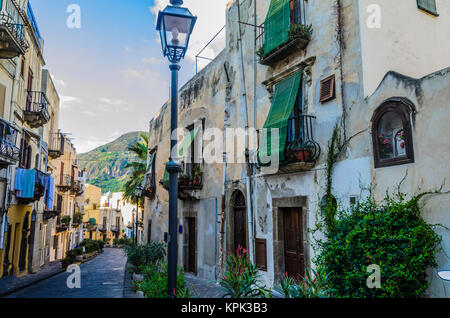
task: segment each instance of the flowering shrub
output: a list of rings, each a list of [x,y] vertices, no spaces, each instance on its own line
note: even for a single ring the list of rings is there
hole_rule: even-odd
[[[224,295],[221,297],[242,298],[253,298],[270,296],[270,292],[264,289],[258,285],[258,268],[249,260],[248,251],[241,246],[236,249],[236,255],[229,256],[225,262],[224,267],[224,273],[223,278],[218,281],[220,286],[224,289]]]

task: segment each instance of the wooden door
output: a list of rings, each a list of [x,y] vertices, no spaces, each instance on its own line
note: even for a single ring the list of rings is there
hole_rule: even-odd
[[[196,243],[196,219],[191,217],[189,218],[185,218],[185,222],[184,245],[184,267],[187,272],[196,273],[196,253],[197,255],[196,248],[197,248]]]
[[[285,271],[291,276],[295,276],[299,275],[303,277],[305,272],[303,240],[302,221],[300,208],[291,208],[283,211],[284,231],[285,264]]]
[[[64,184],[64,162],[61,162],[60,175],[60,185],[63,186]]]
[[[236,194],[235,198],[233,210],[234,210],[234,222],[233,226],[234,234],[234,249],[237,249],[239,245],[247,250],[247,231],[246,212],[247,210],[244,195],[240,191]]]
[[[246,249],[247,248],[246,239],[246,209],[244,208],[235,208],[234,211],[234,248],[237,249],[239,245],[240,246]]]

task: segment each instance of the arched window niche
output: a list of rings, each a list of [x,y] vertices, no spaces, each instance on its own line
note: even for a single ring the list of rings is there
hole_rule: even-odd
[[[411,119],[415,109],[413,104],[405,98],[393,98],[386,101],[377,108],[372,119],[372,136],[375,168],[379,168],[398,165],[406,164],[414,162],[414,156]]]

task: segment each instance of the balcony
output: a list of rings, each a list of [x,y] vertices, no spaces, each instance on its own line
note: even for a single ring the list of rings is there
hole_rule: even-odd
[[[71,192],[77,196],[82,196],[84,192],[83,186],[81,182],[82,181],[76,180],[78,181],[73,181],[73,185],[71,189]]]
[[[305,50],[311,40],[311,35],[306,34],[308,31],[299,32],[295,33],[290,32],[289,39],[285,42],[269,52],[265,53],[264,46],[264,27],[260,26],[258,27],[259,31],[260,29],[258,38],[259,46],[257,53],[259,57],[259,63],[268,66],[272,66],[276,63],[284,59],[290,55],[301,50]],[[299,26],[292,25],[293,28],[299,28]],[[306,26],[303,27],[307,28]]]
[[[120,233],[121,229],[120,226],[116,225],[112,225],[114,226],[111,226],[111,231],[115,233]]]
[[[64,152],[65,138],[63,134],[59,132],[54,134],[53,135],[53,136],[51,144],[48,151],[49,155],[52,159],[56,159],[62,156]]]
[[[63,192],[67,192],[72,190],[74,186],[75,181],[73,177],[70,175],[63,175],[60,177],[60,181],[59,184],[56,185],[59,190]]]
[[[44,195],[45,189],[44,185],[40,182],[42,181],[44,176],[48,175],[36,169],[33,170],[36,170],[35,177],[35,182],[34,197],[30,198],[26,198],[22,197],[19,194],[17,197],[18,202],[22,205],[26,205],[40,200]]]
[[[203,172],[200,165],[194,164],[189,163],[184,165],[184,170],[179,176],[178,184],[179,190],[179,198],[183,200],[188,199],[199,199],[199,191],[203,189]]]
[[[17,137],[17,129],[10,123],[0,118],[0,169],[4,169],[11,165],[15,165],[18,161],[21,153],[19,148],[15,146]]]
[[[155,194],[156,190],[156,184],[155,179],[153,174],[149,174],[145,176],[145,180],[143,193],[145,197],[149,198],[153,198]]]
[[[316,118],[314,116],[304,115],[290,118],[288,125],[288,138],[285,149],[285,155],[286,161],[280,167],[280,171],[288,173],[292,172],[309,170],[314,167],[316,161],[320,155],[321,151],[320,145],[314,140],[313,131],[314,122]],[[294,128],[298,126],[298,130]]]
[[[59,217],[62,211],[62,197],[61,195],[57,195],[56,204],[52,207],[54,208],[45,210],[44,211],[43,217],[45,221],[47,221],[56,217]]]
[[[100,224],[102,225],[98,225],[97,228],[100,232],[105,233],[107,232],[107,225],[105,224]]]
[[[22,11],[14,0],[4,0],[0,2],[3,2],[0,14],[0,59],[10,59],[25,54],[29,47],[29,44],[25,37],[25,32],[24,20]]]
[[[41,127],[49,122],[50,116],[48,110],[48,101],[45,93],[38,91],[28,91],[27,94],[26,107],[24,113],[24,118],[25,120],[31,128],[37,128]]]

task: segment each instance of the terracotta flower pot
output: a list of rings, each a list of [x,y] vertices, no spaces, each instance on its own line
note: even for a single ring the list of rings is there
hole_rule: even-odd
[[[300,149],[295,152],[295,159],[299,162],[305,162],[310,160],[311,156],[311,152],[310,150]]]

